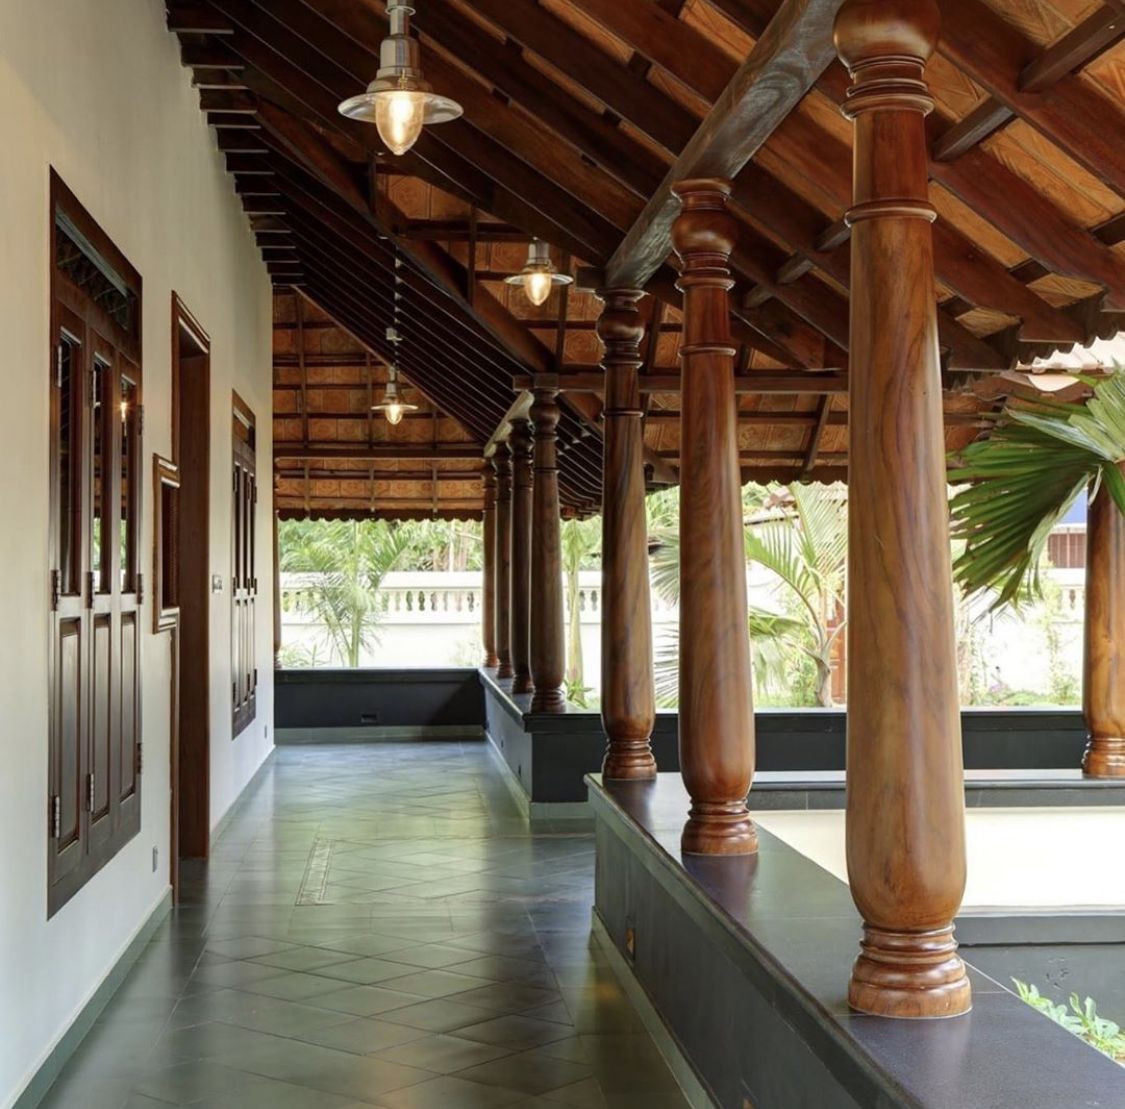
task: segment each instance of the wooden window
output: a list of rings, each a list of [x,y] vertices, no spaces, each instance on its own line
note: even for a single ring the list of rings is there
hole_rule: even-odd
[[[256,466],[256,427],[253,413],[235,392],[233,399],[232,432],[232,672],[233,736],[237,736],[254,720],[256,712],[257,671],[255,642],[257,585],[256,573],[255,514],[257,499]]]
[[[48,913],[53,914],[140,829],[140,635],[141,578],[137,570],[141,495],[138,464],[143,423],[140,358],[140,277],[55,174],[51,176],[51,219],[52,363],[50,377],[51,525],[49,543],[51,594],[51,646],[49,680]]]

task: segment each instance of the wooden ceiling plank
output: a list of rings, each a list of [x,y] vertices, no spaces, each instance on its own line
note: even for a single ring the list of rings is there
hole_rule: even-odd
[[[943,27],[937,50],[989,93],[1110,188],[1125,197],[1125,148],[1119,138],[1125,131],[1125,115],[1115,103],[1073,75],[1064,76],[1042,91],[1030,93],[1021,89],[1021,74],[1040,53],[1034,43],[983,0],[942,0]]]
[[[1125,34],[1125,16],[1119,4],[1109,4],[1095,11],[1045,51],[1034,61],[1025,66],[1019,76],[1019,87],[1023,93],[1041,92],[1062,78],[1085,66],[1116,44]]]
[[[1064,77],[1088,64],[1118,42],[1125,34],[1125,18],[1120,10],[1111,6],[1098,9],[1035,59],[1027,63],[1020,72],[1018,83],[1019,90],[1024,93],[1042,92]],[[939,161],[954,161],[1016,116],[1013,108],[990,96],[960,122],[951,127],[933,147],[932,156]]]
[[[715,100],[713,106],[607,264],[606,277],[608,286],[642,288],[671,251],[671,227],[680,207],[671,187],[678,181],[695,177],[735,178],[801,99],[834,57],[832,27],[839,0],[785,0],[749,55]],[[599,18],[637,14],[638,5],[615,0],[608,6],[598,3]],[[699,65],[700,73],[710,68]]]
[[[1099,242],[1092,234],[1079,227],[1050,200],[989,153],[975,147],[955,163],[931,162],[931,176],[1050,271],[1102,284],[1109,290],[1109,303],[1116,307],[1125,307],[1125,260]],[[772,0],[710,0],[749,35],[760,35],[772,11]],[[829,67],[816,87],[836,103],[842,101],[848,82],[842,67]],[[926,122],[931,142],[936,142],[952,124],[935,111]]]

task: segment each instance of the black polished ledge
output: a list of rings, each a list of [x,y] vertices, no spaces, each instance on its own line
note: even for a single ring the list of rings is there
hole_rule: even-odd
[[[847,975],[859,945],[860,923],[845,884],[761,828],[758,857],[721,859],[681,858],[678,844],[689,800],[677,775],[662,775],[655,783],[602,783],[596,775],[587,779],[597,835],[596,912],[608,935],[716,1105],[723,1109],[1014,1109],[1063,1106],[1103,1109],[1125,1105],[1125,1072],[970,966],[975,1008],[966,1016],[940,1021],[895,1021],[853,1013],[846,1004]]]

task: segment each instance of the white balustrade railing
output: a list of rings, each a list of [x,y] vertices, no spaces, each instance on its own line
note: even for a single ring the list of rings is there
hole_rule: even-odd
[[[481,621],[483,598],[481,574],[475,571],[462,572],[391,572],[383,578],[377,594],[378,610],[385,624],[473,624]],[[316,617],[312,594],[317,584],[317,575],[304,573],[283,573],[281,577],[282,611],[285,622],[297,624],[313,621]],[[580,571],[578,601],[581,623],[601,623],[602,583],[600,570]],[[677,608],[654,596],[653,609],[656,620],[673,618]]]

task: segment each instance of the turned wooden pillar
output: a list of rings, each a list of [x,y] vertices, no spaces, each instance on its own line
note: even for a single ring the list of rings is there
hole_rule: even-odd
[[[512,452],[513,482],[512,494],[511,587],[510,612],[510,647],[513,671],[512,693],[532,693],[530,660],[531,551],[533,482],[532,469],[533,447],[532,426],[530,420],[523,418],[512,421],[509,441]]]
[[[1082,765],[1087,776],[1098,778],[1125,778],[1125,519],[1103,485],[1091,504],[1088,517],[1083,690],[1084,711],[1091,738]]]
[[[547,375],[540,375],[533,389],[534,401],[530,412],[534,430],[534,475],[531,572],[531,631],[530,660],[533,686],[532,711],[554,712],[565,710],[564,678],[565,669],[564,609],[561,558],[560,510],[557,456],[557,426],[560,418],[557,381]]]
[[[854,197],[847,219],[851,227],[850,415],[847,702],[847,860],[852,894],[865,922],[862,949],[853,969],[848,999],[857,1010],[891,1017],[950,1017],[971,1008],[970,986],[954,940],[952,923],[963,896],[966,869],[962,754],[956,659],[944,439],[931,228],[936,213],[929,202],[925,116],[932,108],[923,72],[938,39],[939,15],[935,0],[846,0],[835,22],[836,47],[853,80],[843,112],[854,124]]]
[[[502,442],[497,445],[492,459],[497,478],[495,583],[495,636],[498,661],[497,678],[512,678],[513,672],[510,644],[511,549],[512,489],[512,471],[511,452],[508,443]]]
[[[745,803],[754,772],[754,726],[746,592],[746,570],[737,435],[733,345],[730,338],[729,293],[732,283],[728,259],[735,244],[737,224],[726,208],[731,186],[726,180],[683,180],[673,188],[683,205],[673,227],[672,243],[682,263],[678,288],[684,293],[681,392],[679,745],[682,774],[692,804],[681,842],[684,853],[719,855],[751,854],[757,850],[757,837]]]
[[[497,478],[491,463],[486,460],[482,474],[483,496],[482,527],[483,548],[482,569],[482,641],[484,652],[484,667],[495,668],[499,662],[496,650],[496,552]]]
[[[655,704],[641,400],[638,374],[641,364],[639,345],[645,331],[636,305],[644,292],[631,289],[609,289],[598,293],[604,304],[596,329],[605,349],[602,361],[605,377],[602,542],[602,621],[601,628],[602,720],[608,743],[601,773],[608,779],[654,778],[658,769],[649,744],[655,719]]]

